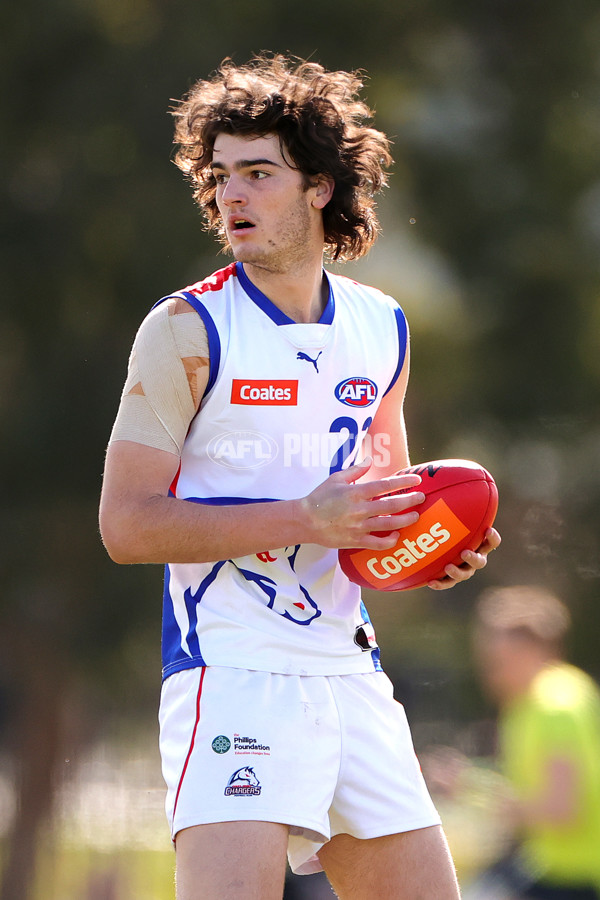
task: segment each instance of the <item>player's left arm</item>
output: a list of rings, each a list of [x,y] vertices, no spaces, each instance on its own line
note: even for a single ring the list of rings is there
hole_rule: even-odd
[[[368,433],[368,450],[374,462],[365,477],[370,480],[395,474],[398,470],[410,465],[407,435],[404,414],[404,402],[408,385],[410,361],[409,356],[409,347],[407,342],[406,354],[402,369],[396,382],[383,398]],[[466,550],[461,553],[463,563],[459,566],[450,564],[445,567],[446,576],[442,579],[430,582],[428,586],[435,590],[445,590],[472,577],[475,572],[486,567],[488,554],[499,546],[501,541],[499,533],[493,528],[489,528],[482,544],[476,551]]]

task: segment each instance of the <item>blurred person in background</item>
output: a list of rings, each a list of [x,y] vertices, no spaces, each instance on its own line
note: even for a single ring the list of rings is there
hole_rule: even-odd
[[[570,626],[569,610],[553,593],[536,586],[490,588],[481,595],[476,610],[473,651],[485,690],[499,706],[499,760],[512,791],[500,812],[511,820],[517,849],[487,874],[487,891],[480,889],[478,896],[489,898],[496,896],[542,900],[598,900],[600,896],[600,693],[594,679],[563,659],[563,643]],[[502,883],[506,890],[498,892]]]

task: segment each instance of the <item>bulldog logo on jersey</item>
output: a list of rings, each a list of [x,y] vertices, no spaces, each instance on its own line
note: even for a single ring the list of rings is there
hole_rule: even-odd
[[[265,551],[255,555],[256,559],[267,565],[263,567],[255,563],[257,571],[241,564],[242,560],[229,560],[235,566],[238,572],[253,588],[252,592],[255,597],[266,603],[267,607],[288,620],[302,626],[309,625],[322,614],[316,603],[302,584],[298,582],[295,573],[296,558],[302,545],[297,545],[278,551]],[[289,570],[282,569],[272,573],[268,564],[275,562],[279,556],[288,560]],[[278,581],[274,580],[271,574],[277,575]]]
[[[357,408],[363,408],[371,405],[375,400],[377,396],[377,385],[371,380],[365,377],[354,376],[339,383],[335,389],[335,395],[338,400],[346,405]]]

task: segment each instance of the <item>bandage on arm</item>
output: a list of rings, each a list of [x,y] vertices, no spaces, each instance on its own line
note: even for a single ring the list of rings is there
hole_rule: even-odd
[[[208,375],[209,353],[206,330],[201,318],[185,301],[174,298],[160,304],[143,321],[136,336],[130,357],[128,373],[119,408],[109,443],[123,440],[138,443],[179,455],[190,424],[198,409]]]

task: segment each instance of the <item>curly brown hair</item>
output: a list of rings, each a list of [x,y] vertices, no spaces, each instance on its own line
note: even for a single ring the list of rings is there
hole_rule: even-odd
[[[333,195],[323,211],[325,242],[329,256],[334,260],[356,259],[368,251],[380,231],[373,197],[387,182],[385,169],[392,163],[387,136],[364,123],[372,117],[372,111],[356,96],[363,86],[359,72],[328,71],[319,64],[278,54],[272,56],[262,53],[240,67],[227,57],[210,80],[199,80],[172,111],[176,120],[174,143],[179,145],[173,160],[192,182],[194,198],[203,212],[208,229],[217,233],[223,242],[227,243],[216,203],[216,182],[210,166],[215,138],[221,133],[255,137],[276,133],[303,177],[305,188],[313,184],[316,176],[329,175],[335,183]]]

